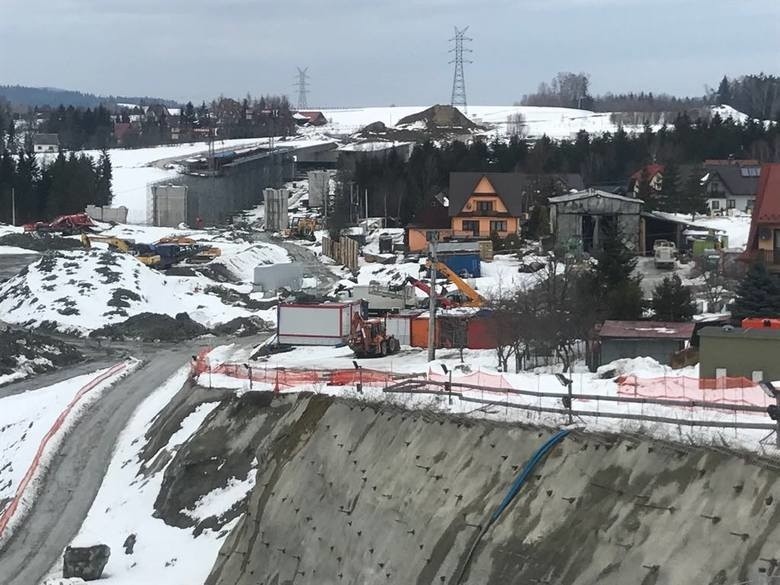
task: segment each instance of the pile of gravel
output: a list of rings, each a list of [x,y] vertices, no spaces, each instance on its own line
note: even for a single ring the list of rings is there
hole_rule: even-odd
[[[74,346],[50,337],[32,332],[9,329],[4,331],[0,331],[0,375],[7,375],[24,369],[30,374],[42,373],[85,360],[83,354]]]
[[[273,327],[268,323],[257,317],[239,317],[220,325],[218,325],[212,329],[213,333],[220,336],[231,336],[244,337],[258,334],[269,330]]]
[[[56,236],[35,236],[23,233],[13,233],[0,237],[0,246],[11,246],[41,252],[52,250],[62,250],[79,249],[83,247],[78,239],[66,238]]]
[[[105,326],[90,333],[90,337],[101,338],[108,338],[114,340],[125,340],[130,339],[148,341],[180,341],[192,339],[210,332],[207,328],[193,320],[185,313],[178,313],[175,318],[162,314],[145,312],[135,315],[120,323]]]

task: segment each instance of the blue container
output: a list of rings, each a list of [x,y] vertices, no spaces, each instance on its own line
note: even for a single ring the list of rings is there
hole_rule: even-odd
[[[481,270],[480,257],[478,253],[458,254],[440,254],[438,256],[439,260],[445,264],[454,272],[459,276],[467,278],[475,278],[481,276]]]

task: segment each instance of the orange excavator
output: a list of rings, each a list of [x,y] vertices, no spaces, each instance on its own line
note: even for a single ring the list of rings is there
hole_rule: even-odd
[[[352,320],[350,337],[348,343],[357,358],[381,357],[397,353],[400,349],[400,343],[395,336],[387,334],[384,319],[374,318],[365,319],[359,314],[355,314]]]

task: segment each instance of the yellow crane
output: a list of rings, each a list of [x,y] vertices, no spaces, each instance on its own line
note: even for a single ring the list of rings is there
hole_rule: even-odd
[[[435,268],[435,270],[443,275],[455,285],[456,287],[468,300],[460,305],[470,307],[481,307],[486,303],[485,299],[475,290],[470,286],[444,263],[439,261],[433,262],[429,259],[426,264],[428,269]]]

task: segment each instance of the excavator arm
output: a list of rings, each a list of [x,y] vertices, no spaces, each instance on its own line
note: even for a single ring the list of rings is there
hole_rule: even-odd
[[[409,275],[405,281],[427,294],[425,295],[430,295],[430,286],[425,282],[415,278]],[[452,307],[456,303],[454,303],[449,299],[444,296],[437,293],[436,296],[438,301],[443,307],[448,308]]]
[[[469,299],[465,306],[479,307],[485,304],[485,299],[445,264],[439,261],[435,262],[428,260],[426,265],[429,269],[433,267],[438,272],[446,277]]]

